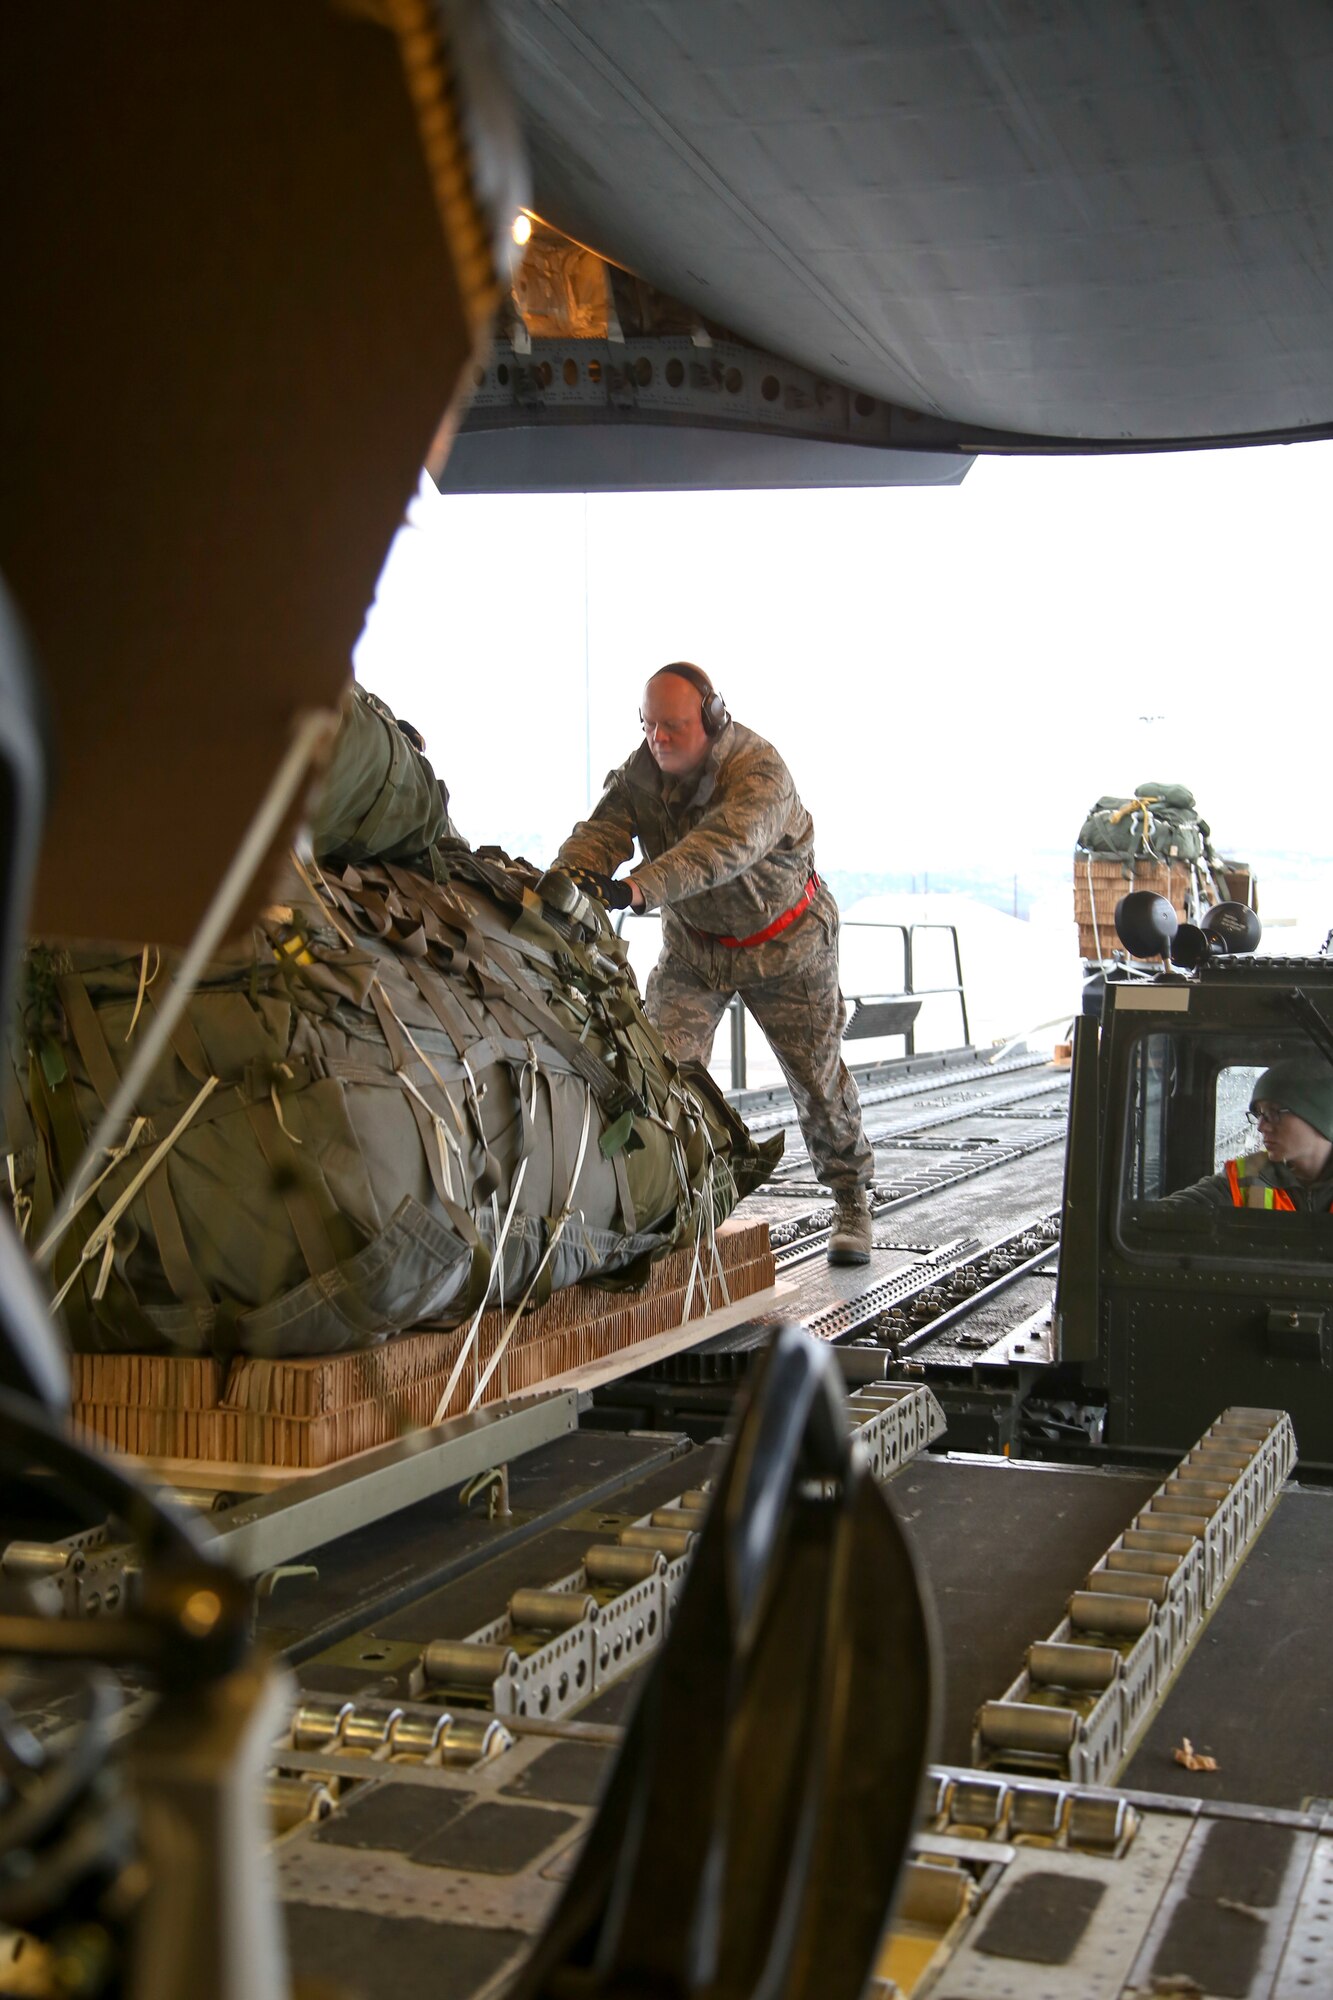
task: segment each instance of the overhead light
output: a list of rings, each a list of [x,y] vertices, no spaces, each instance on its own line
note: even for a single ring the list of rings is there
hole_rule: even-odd
[[[512,227],[512,235],[514,243],[521,247],[527,244],[530,239],[532,231],[532,225],[530,217],[525,213],[520,211],[515,217]]]

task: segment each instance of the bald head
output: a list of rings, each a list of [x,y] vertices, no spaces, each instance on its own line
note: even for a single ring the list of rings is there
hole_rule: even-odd
[[[640,711],[646,741],[653,759],[667,777],[684,778],[702,766],[712,741],[702,721],[703,691],[690,678],[668,666],[651,676],[643,691]]]

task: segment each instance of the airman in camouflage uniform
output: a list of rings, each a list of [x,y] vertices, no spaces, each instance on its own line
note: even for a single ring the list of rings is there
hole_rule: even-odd
[[[838,911],[833,895],[814,873],[813,825],[783,760],[768,742],[730,717],[702,670],[680,662],[653,675],[643,695],[644,744],[607,779],[604,796],[561,847],[555,863],[614,905],[661,910],[665,947],[647,985],[646,1008],[677,1058],[708,1063],[718,1022],[736,992],[766,1034],[790,1088],[811,1161],[838,1206],[829,1254],[836,1263],[868,1262],[871,1238],[866,1192],[873,1170],[873,1153],[865,1138],[856,1087],[840,1055],[845,1009],[838,978]],[[644,858],[624,882],[611,882],[611,873],[633,854],[636,839]]]

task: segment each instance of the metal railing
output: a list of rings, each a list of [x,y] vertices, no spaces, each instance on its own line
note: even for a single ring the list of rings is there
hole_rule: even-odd
[[[936,922],[909,923],[854,919],[842,922],[841,930],[857,929],[895,931],[902,940],[902,989],[896,994],[875,994],[875,1000],[902,1000],[953,995],[959,1000],[963,1046],[971,1043],[957,926]],[[945,931],[951,939],[956,984],[922,987],[916,985],[915,939],[918,932]],[[729,1003],[731,1091],[747,1089],[746,1012],[740,994],[734,995]],[[907,1057],[916,1054],[915,1019],[899,1031],[903,1037]],[[615,918],[615,932],[621,936],[628,912],[620,911]],[[854,1010],[857,1001],[869,996],[847,996]]]
[[[841,929],[894,930],[901,935],[903,946],[903,984],[900,993],[875,997],[896,999],[954,995],[959,999],[963,1045],[970,1045],[970,1034],[959,944],[956,925],[939,922],[908,923],[853,919],[843,922]],[[956,983],[950,985],[921,987],[916,984],[914,942],[917,933],[927,931],[946,932],[951,941]],[[906,1054],[915,1054],[915,1024],[905,1030]]]

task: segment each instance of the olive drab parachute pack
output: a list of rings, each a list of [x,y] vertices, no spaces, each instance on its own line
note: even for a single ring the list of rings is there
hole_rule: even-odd
[[[1079,833],[1074,859],[1075,916],[1082,959],[1092,964],[1124,956],[1114,928],[1114,907],[1125,894],[1143,889],[1167,898],[1181,921],[1199,922],[1206,908],[1232,900],[1257,908],[1254,880],[1247,864],[1221,857],[1213,845],[1210,826],[1199,814],[1194,792],[1179,784],[1145,780],[1130,797],[1103,795],[1088,814]]]
[[[248,948],[214,963],[190,1000],[118,1149],[101,1161],[50,1266],[56,1307],[78,1349],[304,1356],[361,1347],[420,1323],[454,1324],[496,1304],[511,1312],[577,1280],[634,1285],[669,1248],[707,1243],[716,1224],[770,1172],[781,1144],[758,1147],[703,1070],[675,1065],[645,1014],[623,948],[602,913],[583,903],[573,917],[539,899],[534,868],[440,834],[448,812],[430,766],[382,708],[359,696],[351,703],[313,819],[317,859],[298,861]],[[173,972],[159,951],[39,941],[28,949],[5,1106],[9,1175],[19,1227],[35,1247]]]
[[[1078,847],[1099,855],[1145,855],[1160,861],[1196,862],[1209,853],[1210,827],[1200,819],[1194,794],[1186,787],[1177,784],[1145,783],[1129,798],[1106,795],[1099,798],[1086,819],[1078,837]]]

